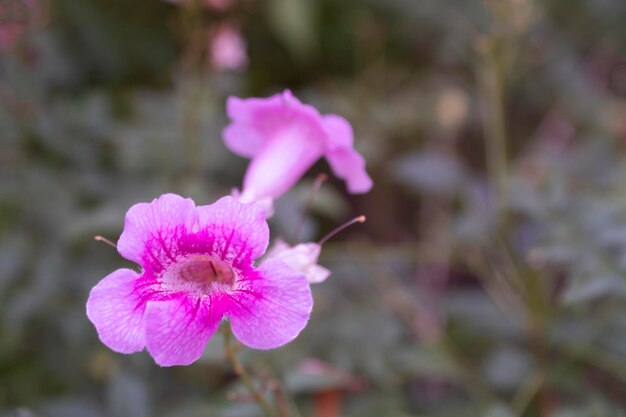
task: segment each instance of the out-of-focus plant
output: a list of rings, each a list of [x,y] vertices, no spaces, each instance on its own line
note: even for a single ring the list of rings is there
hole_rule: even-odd
[[[305,181],[277,202],[272,227],[288,238],[296,228],[306,242],[355,212],[368,214],[368,223],[325,245],[320,261],[334,276],[315,288],[313,320],[293,345],[261,355],[247,353],[243,359],[274,395],[295,401],[304,416],[490,416],[557,417],[620,416],[624,410],[625,372],[623,221],[625,110],[624,66],[626,5],[621,0],[420,2],[412,0],[235,1],[202,3],[197,14],[189,15],[184,5],[151,0],[51,0],[48,7],[50,24],[27,30],[15,48],[0,55],[0,414],[47,416],[256,416],[257,412],[229,367],[223,365],[219,340],[213,341],[193,369],[157,370],[147,356],[121,357],[102,347],[83,313],[83,301],[101,276],[128,265],[90,238],[95,234],[117,235],[122,229],[120,214],[136,201],[148,201],[170,189],[204,204],[240,185],[244,162],[226,152],[218,137],[227,122],[222,107],[226,95],[267,95],[288,87],[325,113],[338,113],[350,120],[376,186],[367,196],[345,196],[340,181],[328,180],[310,205],[306,222],[302,222],[303,203],[312,186]],[[235,71],[217,71],[210,65],[209,38],[220,23],[233,23],[246,43],[247,66]],[[312,168],[311,178],[329,169],[322,161]]]

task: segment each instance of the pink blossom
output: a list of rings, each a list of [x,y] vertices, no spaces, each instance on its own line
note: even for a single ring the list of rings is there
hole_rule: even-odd
[[[24,26],[21,24],[13,22],[7,23],[0,23],[0,51],[6,51],[12,49],[15,44],[17,43],[24,31]]]
[[[224,11],[231,7],[235,1],[232,0],[205,0],[201,3],[207,8],[217,10]],[[166,2],[176,4],[187,3],[191,3],[191,1],[197,1],[195,0],[165,0]]]
[[[232,0],[205,0],[205,3],[207,7],[212,8],[216,10],[221,10],[223,11],[228,9],[233,5],[234,1]]]
[[[87,315],[94,325],[102,342],[115,351],[128,354],[146,349],[160,366],[187,365],[198,359],[223,318],[229,318],[234,336],[245,345],[259,349],[276,348],[293,340],[306,325],[312,308],[311,292],[305,276],[276,259],[268,259],[255,269],[253,262],[263,255],[268,244],[269,232],[262,207],[257,204],[243,204],[231,197],[225,197],[210,205],[196,207],[192,200],[168,193],[150,203],[135,204],[127,213],[123,232],[116,247],[123,257],[139,264],[143,270],[119,269],[103,279],[92,289],[87,304]]]
[[[242,201],[257,201],[279,197],[295,184],[314,163],[322,157],[326,158],[336,176],[345,180],[350,193],[366,193],[372,186],[372,182],[365,169],[365,159],[353,149],[353,133],[351,125],[343,118],[334,114],[322,115],[313,107],[302,103],[287,90],[268,98],[256,98],[242,99],[230,96],[227,103],[227,111],[232,123],[224,130],[223,135],[226,146],[234,153],[252,160],[245,175],[241,197]]]
[[[238,28],[231,24],[221,24],[210,36],[210,52],[211,62],[214,68],[220,71],[235,70],[243,68],[247,63],[246,43],[240,33]]]
[[[346,228],[356,223],[363,223],[367,218],[363,215],[356,217],[337,227],[327,234],[318,243],[301,243],[294,246],[290,246],[281,239],[277,239],[273,247],[268,252],[267,259],[277,259],[282,261],[291,267],[301,272],[306,276],[309,283],[320,283],[326,280],[330,275],[329,270],[317,264],[323,244],[340,232]]]
[[[290,246],[282,240],[277,240],[268,253],[267,257],[280,260],[289,266],[301,272],[306,276],[309,283],[320,283],[326,280],[330,274],[329,270],[317,264],[321,249],[321,245],[314,243],[302,243],[294,246]]]
[[[0,2],[0,52],[11,50],[23,37],[30,22],[33,18],[34,9],[36,5],[33,0],[8,0],[10,1]]]

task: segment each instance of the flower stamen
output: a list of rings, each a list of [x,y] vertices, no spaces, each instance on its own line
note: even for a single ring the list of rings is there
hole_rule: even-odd
[[[322,245],[337,234],[348,227],[356,223],[364,223],[366,219],[366,215],[361,215],[356,217],[341,225],[334,229],[326,235],[319,241],[318,240],[318,245]]]
[[[217,289],[228,290],[233,286],[236,280],[236,274],[232,268],[224,262],[208,255],[194,255],[186,259],[179,261],[168,269],[162,278],[162,282],[169,288],[173,290],[179,290],[184,289],[198,293],[207,294]]]
[[[102,242],[111,246],[116,249],[117,249],[117,247],[115,243],[104,237],[99,235],[95,235],[97,236],[94,236],[94,240],[101,242]]]

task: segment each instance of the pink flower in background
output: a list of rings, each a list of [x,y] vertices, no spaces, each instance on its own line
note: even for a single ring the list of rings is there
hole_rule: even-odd
[[[33,14],[37,11],[35,9],[36,4],[34,0],[7,0],[5,1],[0,1],[0,52],[12,49],[20,40],[33,18]]]
[[[353,149],[353,132],[349,123],[342,117],[335,115],[321,115],[314,107],[302,103],[288,91],[266,98],[242,99],[230,96],[227,103],[227,111],[232,123],[224,130],[223,135],[226,146],[234,153],[252,160],[245,175],[243,187],[240,198],[245,202],[278,198],[295,184],[314,163],[322,157],[326,158],[335,174],[346,181],[348,189],[351,193],[366,193],[372,186],[372,182],[366,171],[364,158]]]
[[[150,203],[135,204],[127,213],[124,230],[117,244],[118,251],[124,257],[143,266],[139,273],[129,269],[120,269],[107,276],[92,289],[87,302],[87,315],[94,325],[102,342],[113,350],[123,353],[137,352],[146,348],[160,366],[187,365],[198,359],[223,318],[229,318],[234,336],[245,345],[259,349],[276,348],[293,340],[306,325],[312,308],[311,292],[305,276],[278,259],[268,259],[256,269],[252,263],[266,251],[269,233],[263,208],[257,204],[243,204],[231,197],[224,197],[211,205],[196,207],[192,200],[168,193]]]
[[[294,246],[290,246],[282,240],[277,240],[273,246],[268,252],[267,258],[272,259],[277,259],[282,261],[289,266],[301,272],[306,276],[309,283],[320,283],[326,280],[330,275],[330,271],[322,266],[317,265],[321,250],[321,245],[314,243],[302,243]]]
[[[0,23],[0,52],[8,50],[12,48],[17,42],[24,31],[24,25],[13,22],[7,23]]]
[[[205,0],[205,3],[207,7],[217,10],[226,10],[230,8],[233,4],[235,0]]]
[[[223,11],[229,9],[233,4],[235,0],[204,0],[203,3],[206,8],[211,9]],[[189,3],[197,0],[165,0],[166,2],[171,3],[178,4],[185,3]]]
[[[236,70],[243,68],[247,63],[246,43],[237,27],[231,24],[221,24],[214,32],[210,34],[210,56],[213,67],[219,71]]]

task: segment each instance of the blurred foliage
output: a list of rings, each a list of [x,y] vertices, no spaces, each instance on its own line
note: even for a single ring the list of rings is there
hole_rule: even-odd
[[[342,183],[332,179],[313,204],[304,234],[313,239],[353,214],[365,213],[369,220],[325,246],[321,262],[334,272],[328,282],[314,287],[316,307],[307,329],[293,344],[273,352],[247,352],[246,362],[267,378],[285,380],[285,389],[306,416],[620,417],[626,415],[626,210],[626,2],[619,0],[444,0],[236,0],[228,9],[205,9],[191,17],[189,7],[152,0],[41,0],[18,42],[0,53],[0,415],[14,417],[258,416],[255,406],[228,398],[241,387],[221,356],[219,340],[213,340],[199,363],[187,368],[159,369],[146,354],[118,355],[101,345],[83,310],[89,289],[112,269],[128,265],[114,250],[92,240],[97,233],[115,239],[120,232],[127,207],[171,190],[207,203],[239,186],[246,162],[226,152],[219,135],[227,122],[223,106],[227,95],[268,95],[287,87],[322,111],[344,114],[355,127],[358,148],[365,156],[376,187],[366,196],[346,196]],[[205,65],[204,48],[210,28],[226,20],[240,25],[248,44],[249,66],[244,70],[221,74]],[[307,180],[279,202],[272,226],[277,234],[290,237],[299,221],[311,182]],[[341,415],[322,406],[330,394],[341,404]],[[309,175],[329,171],[322,162]]]

